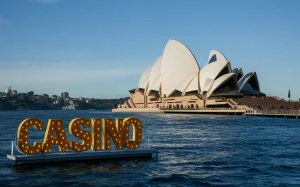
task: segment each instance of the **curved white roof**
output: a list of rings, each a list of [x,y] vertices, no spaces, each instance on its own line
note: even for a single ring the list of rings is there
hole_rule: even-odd
[[[218,61],[207,64],[201,71],[200,74],[200,85],[201,93],[205,92],[203,91],[208,91],[208,90],[211,86],[213,82],[218,75],[223,69],[225,67],[230,65],[228,61],[225,61],[221,60],[223,61]]]
[[[222,62],[220,61],[226,61],[226,62],[228,61],[224,55],[220,52],[216,50],[211,50],[211,51],[208,58],[208,64],[216,61]]]
[[[258,87],[257,91],[261,91],[260,90],[258,79],[256,73],[257,72],[251,72],[249,73],[248,73],[241,78],[238,82],[238,87],[240,92],[242,89],[243,89],[247,82],[248,83],[250,80],[250,79],[254,77],[255,80]],[[248,88],[248,85],[247,86]]]
[[[139,81],[138,88],[141,88],[146,90],[148,86],[150,75],[150,74],[152,67],[149,67],[145,69],[142,74]]]
[[[182,92],[183,95],[184,93],[187,88],[191,83],[192,81],[193,83],[193,79],[194,81],[196,76],[197,78],[198,73],[194,74],[193,74],[189,76],[183,80],[181,81],[179,85],[175,87],[175,89],[181,92]],[[197,89],[198,91],[198,88]]]
[[[162,58],[161,67],[162,94],[168,96],[178,87],[182,88],[181,84],[177,84],[180,83],[185,82],[189,83],[199,71],[200,69],[196,60],[194,56],[190,50],[186,46],[179,42],[174,40],[169,40],[164,50]],[[188,79],[191,77],[190,81]],[[180,91],[185,91],[181,89]],[[187,86],[188,84],[184,85]]]
[[[214,79],[210,78],[206,78],[204,84],[204,85],[201,89],[201,91],[202,95],[204,91],[208,91],[210,87],[211,87],[214,82]]]
[[[151,90],[158,91],[159,91],[159,89],[161,82],[161,77],[160,79],[161,73],[161,61],[162,57],[160,56],[156,61],[153,66],[150,73],[149,81],[149,85],[147,93],[147,95],[149,94]]]
[[[193,90],[198,90],[199,93],[199,73],[196,74],[196,75],[187,87],[184,92],[184,93],[186,92],[195,91]]]
[[[217,79],[215,81],[212,86],[207,95],[207,97],[210,97],[211,95],[211,93],[212,95],[217,88],[218,88],[229,79],[237,75],[234,73],[227,73],[229,74],[225,74],[221,76]]]

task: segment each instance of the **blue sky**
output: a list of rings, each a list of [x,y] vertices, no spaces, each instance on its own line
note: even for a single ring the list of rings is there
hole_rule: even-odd
[[[150,1],[110,0],[105,1],[91,0],[1,0],[0,5],[0,91],[4,91],[9,84],[19,91],[24,92],[32,90],[38,93],[58,94],[63,91],[68,91],[71,97],[85,96],[99,98],[114,98],[128,96],[128,90],[136,87],[143,69],[152,65],[161,54],[168,40],[173,39],[178,40],[188,46],[195,56],[201,68],[206,64],[210,50],[215,49],[221,51],[231,63],[232,67],[241,67],[245,73],[256,70],[260,83],[261,90],[267,94],[287,98],[288,89],[291,89],[291,98],[299,100],[300,96],[300,61],[298,57],[300,50],[300,1],[295,0],[285,1],[268,0],[236,1],[227,0],[223,1],[194,0],[180,1],[154,0]]]

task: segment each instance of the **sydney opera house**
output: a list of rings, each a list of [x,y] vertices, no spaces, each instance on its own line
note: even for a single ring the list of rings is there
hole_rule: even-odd
[[[142,74],[136,89],[130,90],[130,98],[118,108],[166,108],[171,109],[194,108],[239,107],[244,106],[237,106],[232,98],[237,98],[247,96],[266,96],[260,90],[258,78],[256,72],[250,72],[244,75],[242,68],[236,68],[232,69],[231,63],[226,58],[223,54],[213,49],[209,54],[207,64],[201,69],[192,52],[183,44],[174,40],[169,40],[162,54],[155,62],[152,67],[145,69]]]

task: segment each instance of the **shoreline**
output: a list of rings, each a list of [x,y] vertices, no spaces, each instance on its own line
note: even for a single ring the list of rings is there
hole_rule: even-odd
[[[214,108],[190,109],[186,110],[182,109],[174,109],[176,110],[169,109],[149,108],[119,108],[117,109],[112,109],[113,114],[114,113],[153,113],[180,114],[200,114],[221,115],[234,115],[253,116],[262,117],[283,118],[293,118],[300,119],[300,110],[291,110],[286,113],[283,113],[285,112],[279,110],[267,111],[250,110],[227,109],[225,108]]]

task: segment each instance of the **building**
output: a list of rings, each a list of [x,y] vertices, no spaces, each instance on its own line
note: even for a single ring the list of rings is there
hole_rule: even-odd
[[[231,107],[236,106],[235,102],[230,98],[235,98],[242,97],[246,95],[257,96],[266,96],[260,90],[258,79],[256,72],[251,72],[244,75],[241,68],[232,69],[231,64],[222,53],[213,49],[209,55],[207,63],[202,69],[200,67],[191,51],[183,44],[174,40],[169,40],[162,54],[151,67],[145,69],[140,78],[139,83],[136,89],[129,90],[130,94],[130,98],[118,108],[198,108],[221,107]]]
[[[10,97],[14,94],[13,93],[11,86],[9,86],[5,91],[4,93],[6,97]]]
[[[56,102],[55,100],[55,104],[60,105],[62,104],[62,100],[60,96],[58,96]]]
[[[15,95],[19,94],[18,93],[17,90],[13,90],[12,94]]]
[[[58,96],[56,95],[52,95],[51,98],[52,102],[55,104],[57,100]]]
[[[64,104],[66,105],[62,107],[64,108],[61,109],[66,110],[75,110],[76,108],[74,103],[72,100],[70,101]]]
[[[67,92],[61,92],[61,99],[63,99],[63,100],[67,98],[69,98],[69,93]]]

